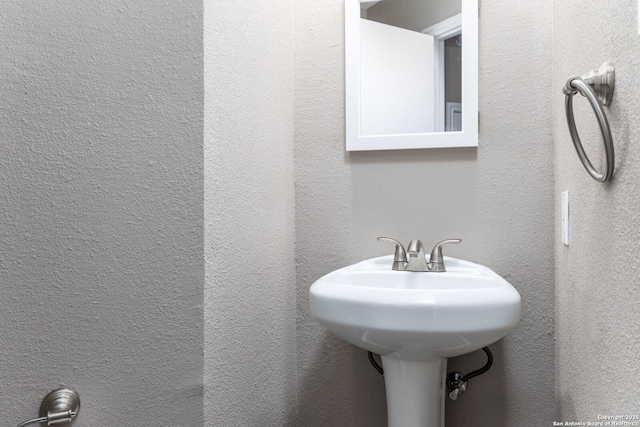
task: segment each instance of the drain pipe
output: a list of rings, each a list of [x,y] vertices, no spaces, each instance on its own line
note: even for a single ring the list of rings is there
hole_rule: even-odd
[[[471,372],[465,375],[459,372],[453,372],[448,374],[446,380],[446,388],[450,399],[456,400],[458,396],[466,391],[469,380],[485,373],[491,368],[493,361],[493,357],[492,353],[488,347],[481,348],[487,356],[487,361],[484,366],[477,370]],[[368,356],[370,362],[375,369],[382,375],[384,375],[384,370],[377,362],[374,357],[373,353],[369,351]]]

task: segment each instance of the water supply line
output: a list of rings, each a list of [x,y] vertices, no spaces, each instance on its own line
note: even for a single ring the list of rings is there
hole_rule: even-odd
[[[464,375],[459,372],[448,373],[446,381],[448,395],[452,400],[456,400],[458,396],[466,391],[468,380],[483,374],[491,368],[493,361],[493,357],[492,353],[488,347],[481,348],[487,356],[487,361],[484,366],[479,369]]]
[[[368,357],[370,362],[375,369],[382,375],[384,375],[384,371],[382,367],[378,364],[374,357],[374,355],[373,353],[369,351],[368,353]]]
[[[447,392],[451,400],[456,400],[458,396],[466,391],[469,380],[485,373],[490,369],[493,363],[493,357],[492,353],[488,347],[481,348],[487,356],[487,362],[481,368],[464,375],[458,371],[447,374],[446,383]],[[382,375],[384,375],[384,370],[376,361],[373,353],[369,351],[368,356],[370,362],[375,369]]]

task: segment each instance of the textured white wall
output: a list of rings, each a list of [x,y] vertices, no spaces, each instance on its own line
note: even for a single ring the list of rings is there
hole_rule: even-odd
[[[554,4],[553,73],[553,90],[556,190],[555,242],[556,256],[556,387],[562,420],[594,421],[598,415],[638,414],[640,398],[640,322],[638,306],[640,299],[640,196],[640,88],[637,83],[640,66],[640,45],[635,0],[608,2],[576,0],[555,0]],[[566,125],[563,95],[561,89],[569,76],[583,73],[598,66],[606,59],[614,62],[616,69],[616,84],[612,105],[606,109],[612,131],[616,153],[616,170],[612,182],[603,185],[593,180],[584,169],[575,152]],[[596,163],[604,156],[598,127],[587,101],[578,95],[574,101],[579,132],[588,152]],[[561,244],[559,224],[560,193],[570,190],[570,247]]]
[[[204,34],[205,48],[205,232],[206,279],[205,284],[205,414],[206,426],[285,426],[291,419],[295,402],[295,286],[293,132],[293,52],[291,0],[282,0],[260,3],[207,0],[205,4]]]
[[[203,305],[203,165],[202,3],[113,0],[57,1],[7,0],[0,3],[0,406],[4,425],[13,426],[36,415],[41,397],[62,383],[79,390],[83,407],[75,426],[193,426],[202,425]]]
[[[557,0],[553,6],[553,86],[548,75],[551,61],[551,0],[532,4],[483,1],[480,13],[480,148],[348,154],[344,152],[343,1],[292,3],[288,0],[256,10],[255,6],[205,2],[206,192],[206,425],[385,426],[383,381],[367,364],[365,353],[328,334],[308,316],[308,286],[330,270],[361,259],[391,252],[373,239],[383,234],[432,243],[443,237],[463,237],[463,245],[449,248],[449,254],[485,263],[512,282],[524,296],[521,326],[493,348],[497,361],[490,373],[473,381],[469,392],[456,402],[447,402],[447,425],[540,425],[554,419],[552,259],[553,198],[550,110],[553,101],[556,193],[571,190],[571,247],[565,248],[556,237],[556,388],[562,419],[589,419],[604,413],[638,412],[638,320],[638,191],[640,150],[633,144],[640,136],[635,120],[640,107],[635,75],[640,63],[634,0],[601,9],[597,1]],[[42,395],[63,382],[82,393],[83,409],[77,425],[200,425],[202,421],[202,74],[201,3],[168,5],[120,0],[115,2],[55,3],[4,1],[0,29],[0,112],[0,323],[1,358],[0,405],[10,426],[33,415]],[[619,73],[614,104],[607,110],[614,133],[618,164],[614,182],[602,186],[589,178],[577,160],[566,131],[561,86],[569,75],[583,72],[607,59],[615,62]],[[597,130],[585,101],[577,100],[578,125],[591,153],[600,151]],[[480,354],[451,360],[450,369],[468,370],[483,362]],[[294,281],[298,280],[297,356],[294,325]],[[412,178],[423,193],[416,197],[397,176]],[[293,6],[296,14],[295,47],[291,42]],[[293,169],[293,124],[295,120],[295,165]],[[599,31],[606,37],[583,37]]]
[[[392,247],[378,243],[375,236],[388,235],[406,241],[418,237],[428,246],[443,238],[462,237],[463,244],[448,248],[448,254],[486,264],[514,284],[524,298],[521,324],[506,338],[492,347],[497,360],[490,373],[471,381],[470,390],[456,402],[447,401],[447,426],[468,426],[547,425],[555,418],[553,328],[553,151],[551,131],[551,54],[552,0],[538,2],[482,1],[480,12],[480,146],[476,149],[444,149],[346,153],[344,149],[344,1],[334,0],[319,3],[308,0],[295,2],[295,135],[296,239],[298,298],[298,417],[296,426],[386,426],[383,380],[367,362],[366,352],[341,341],[320,327],[308,313],[308,289],[313,281],[332,270],[368,257],[392,253]],[[482,352],[450,361],[450,370],[469,371],[485,362]]]

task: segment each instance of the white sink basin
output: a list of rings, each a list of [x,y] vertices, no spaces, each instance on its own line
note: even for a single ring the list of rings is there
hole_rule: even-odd
[[[446,272],[440,273],[395,271],[391,270],[393,256],[386,256],[368,260],[334,271],[317,280],[310,288],[311,313],[324,326],[338,336],[355,345],[378,354],[409,360],[424,360],[431,357],[449,358],[471,352],[493,343],[501,338],[518,323],[520,312],[520,295],[508,282],[487,267],[455,258],[445,257]]]
[[[393,256],[387,256],[368,260],[334,271],[317,280],[310,288],[311,313],[321,324],[336,335],[357,346],[381,355],[385,374],[389,427],[444,427],[444,406],[446,367],[446,358],[457,356],[480,349],[504,337],[519,321],[521,300],[519,294],[512,285],[487,267],[459,259],[444,257],[447,272],[412,272],[392,270]]]

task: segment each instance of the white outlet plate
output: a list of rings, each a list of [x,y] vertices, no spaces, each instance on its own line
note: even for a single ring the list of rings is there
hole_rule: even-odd
[[[561,206],[562,214],[562,241],[567,247],[569,244],[569,191],[562,192],[562,202]]]

